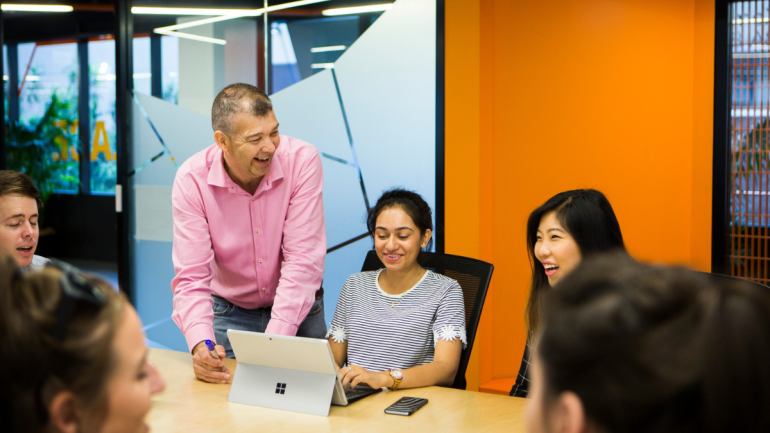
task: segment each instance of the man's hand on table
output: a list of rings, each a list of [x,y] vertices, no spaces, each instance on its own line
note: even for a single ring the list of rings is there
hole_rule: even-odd
[[[212,383],[227,383],[230,378],[230,371],[224,365],[221,359],[214,358],[209,351],[204,341],[202,341],[193,348],[193,366],[196,377],[201,380]],[[224,347],[216,344],[215,349],[220,358],[225,358],[225,352]]]

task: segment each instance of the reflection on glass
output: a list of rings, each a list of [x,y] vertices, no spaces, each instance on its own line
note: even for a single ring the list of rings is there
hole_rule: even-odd
[[[79,167],[76,135],[78,100],[77,86],[78,68],[76,43],[53,43],[42,44],[19,44],[19,122],[9,126],[6,138],[6,153],[8,168],[26,172],[33,178],[42,194],[47,196],[51,192],[77,192]]]
[[[31,44],[19,44],[19,85],[21,90],[20,95],[20,120],[27,122],[41,118],[50,103],[52,97],[55,93],[61,100],[71,102],[76,108],[77,104],[77,75],[78,71],[77,52],[77,47],[75,43],[37,45]]]
[[[163,99],[200,113],[208,112],[211,100],[223,86],[236,82],[257,83],[257,77],[262,74],[257,69],[257,51],[258,27],[261,23],[261,18],[240,18],[185,28],[185,33],[225,40],[226,45],[219,45],[204,41],[165,36],[161,37],[161,63]],[[321,17],[317,15],[301,18],[277,14],[275,18],[270,18],[269,50],[270,84],[270,93],[274,93],[304,79],[325,68],[329,68],[382,13],[376,12],[335,17]],[[149,94],[149,70],[149,41],[137,36],[134,40],[135,87],[138,92]],[[199,19],[179,16],[176,20],[178,24]]]
[[[115,115],[115,47],[114,40],[89,41],[88,52],[89,78],[90,88],[89,105],[91,132],[91,193],[114,193],[116,181],[117,167]]]
[[[174,104],[178,104],[179,88],[179,39],[171,36],[163,36],[161,39],[161,65],[162,79],[163,99]]]
[[[151,68],[150,39],[147,35],[142,37],[135,37],[133,40],[133,84],[135,92],[151,95]]]
[[[272,87],[274,93],[297,82],[302,79],[297,64],[297,60],[294,49],[286,22],[279,21],[271,23],[271,39],[272,80]]]
[[[275,93],[322,70],[332,68],[335,62],[382,13],[367,13],[367,14],[322,18],[274,20],[271,24],[271,51],[271,93]]]
[[[9,109],[8,108],[8,90],[9,82],[8,73],[9,69],[8,60],[7,46],[3,44],[3,73],[4,97],[5,117],[8,118]]]

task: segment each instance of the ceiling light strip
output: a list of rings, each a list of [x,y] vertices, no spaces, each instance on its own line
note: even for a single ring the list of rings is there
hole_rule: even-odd
[[[225,40],[205,37],[183,33],[175,32],[177,30],[239,18],[244,17],[260,16],[264,12],[270,12],[329,1],[331,0],[301,0],[293,2],[252,10],[243,10],[243,12],[198,20],[157,28],[153,30],[155,33],[212,43],[223,45],[227,44]]]
[[[271,6],[269,6],[264,10],[269,13],[274,12],[280,10],[288,9],[307,5],[325,2],[331,0],[301,0],[299,1]]]
[[[320,53],[325,52],[340,51],[344,51],[347,47],[344,45],[337,45],[333,46],[315,47],[314,47],[310,49],[311,53]]]
[[[178,24],[159,28],[154,30],[162,29],[167,30],[176,30],[208,24],[242,17],[253,16],[261,16],[264,11],[271,12],[316,3],[325,2],[331,0],[302,0],[294,2],[263,8],[243,11],[242,13],[234,14],[198,20]]]
[[[66,5],[46,5],[24,4],[0,4],[0,9],[4,11],[16,11],[39,12],[72,12],[74,7]]]
[[[324,16],[333,16],[355,14],[386,11],[392,7],[393,3],[384,4],[352,7],[329,9],[321,11]]]
[[[164,35],[173,36],[185,39],[193,40],[215,44],[222,45],[226,45],[226,40],[202,36],[186,33],[181,32],[164,30],[160,29],[155,29],[155,33]]]
[[[208,24],[224,21],[228,20],[248,16],[246,15],[228,15],[226,16],[220,16],[216,17],[197,20],[154,29],[155,33],[160,33],[159,30],[174,31],[198,26]]]
[[[255,10],[247,9],[217,9],[195,8],[176,8],[154,7],[132,7],[131,12],[134,14],[161,15],[180,15],[209,16],[232,15],[242,15],[251,13]]]

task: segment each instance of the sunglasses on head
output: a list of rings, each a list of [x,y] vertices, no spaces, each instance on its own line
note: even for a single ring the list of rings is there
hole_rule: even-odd
[[[107,299],[104,293],[96,286],[85,278],[79,269],[62,261],[51,259],[48,266],[61,270],[61,275],[59,280],[62,292],[62,297],[58,307],[56,324],[51,335],[56,341],[61,342],[65,339],[67,330],[77,305],[82,302],[100,308],[106,304]],[[47,359],[40,370],[35,389],[35,401],[40,418],[47,421],[49,415],[42,398],[42,390],[51,372],[51,359]],[[21,272],[17,269],[16,277],[21,277]]]
[[[52,337],[58,341],[63,341],[66,335],[66,331],[73,314],[76,306],[80,302],[88,303],[97,307],[101,307],[106,303],[107,299],[103,292],[95,285],[86,279],[78,268],[64,262],[52,259],[49,265],[61,271],[60,283],[63,296],[58,308],[57,322]]]

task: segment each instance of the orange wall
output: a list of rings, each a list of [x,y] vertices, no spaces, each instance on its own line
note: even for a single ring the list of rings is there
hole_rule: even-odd
[[[495,271],[468,375],[471,390],[492,379],[516,376],[525,337],[523,315],[530,273],[525,244],[525,222],[529,213],[551,196],[563,190],[587,187],[599,189],[608,196],[620,221],[629,252],[645,261],[686,264],[708,271],[710,266],[711,163],[713,115],[714,0],[541,0],[446,0],[446,251],[493,262]]]

